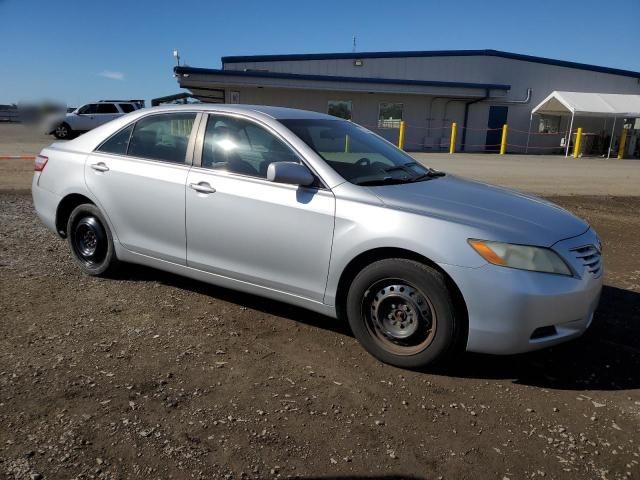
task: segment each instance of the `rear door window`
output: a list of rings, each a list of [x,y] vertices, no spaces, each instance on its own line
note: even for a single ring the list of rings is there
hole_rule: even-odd
[[[143,118],[136,123],[130,139],[127,154],[132,156],[175,163],[184,163],[186,159],[186,152],[196,113],[171,113],[154,115]]]
[[[107,103],[101,103],[97,105],[97,113],[100,114],[115,114],[119,113],[115,104]]]

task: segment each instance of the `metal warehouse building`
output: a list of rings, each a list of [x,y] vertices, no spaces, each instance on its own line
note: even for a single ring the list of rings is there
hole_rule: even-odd
[[[400,122],[405,121],[405,149],[423,151],[449,149],[452,122],[457,124],[456,151],[496,151],[500,142],[502,124],[508,124],[509,137],[507,150],[511,152],[552,153],[565,151],[562,146],[571,141],[571,117],[567,115],[531,115],[532,109],[554,91],[630,94],[640,95],[640,72],[636,72],[492,50],[460,50],[456,51],[383,52],[244,56],[222,57],[222,70],[179,66],[174,69],[179,84],[203,102],[216,102],[279,105],[324,112],[350,119],[375,131],[391,141],[397,141]],[[581,126],[585,134],[585,145],[595,154],[602,154],[602,145],[608,142],[613,131],[614,144],[623,128],[632,132],[632,141],[637,142],[638,122],[631,118],[616,119],[594,115],[575,119],[572,131]]]

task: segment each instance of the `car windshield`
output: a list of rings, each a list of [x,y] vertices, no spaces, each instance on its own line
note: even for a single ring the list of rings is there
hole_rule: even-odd
[[[431,179],[443,175],[419,164],[413,158],[366,129],[348,121],[327,119],[283,119],[279,121],[294,133],[319,155],[337,172],[348,181],[355,184],[372,186],[399,183],[406,183]]]

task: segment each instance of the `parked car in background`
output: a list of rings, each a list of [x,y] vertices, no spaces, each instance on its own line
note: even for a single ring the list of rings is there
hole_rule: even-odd
[[[587,223],[563,209],[543,199],[445,174],[421,165],[403,151],[360,125],[328,115],[276,107],[214,104],[161,107],[135,112],[64,144],[46,147],[36,159],[32,189],[35,211],[47,227],[67,239],[75,262],[88,275],[108,275],[121,261],[147,265],[214,284],[283,301],[347,320],[360,344],[382,361],[402,367],[421,367],[446,357],[460,346],[475,352],[510,354],[547,347],[580,336],[590,326],[601,292],[603,274],[600,239]]]
[[[44,126],[45,133],[52,134],[59,139],[68,139],[90,130],[121,116],[134,111],[140,108],[139,102],[135,101],[99,101],[99,102],[87,104],[66,113],[64,116],[56,115],[48,117],[45,121]]]

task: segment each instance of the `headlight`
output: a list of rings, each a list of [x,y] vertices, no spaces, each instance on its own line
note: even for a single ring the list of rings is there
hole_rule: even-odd
[[[473,249],[488,262],[495,265],[532,271],[552,273],[566,275],[572,275],[571,271],[564,261],[555,252],[548,248],[505,243],[472,239],[467,240]]]

